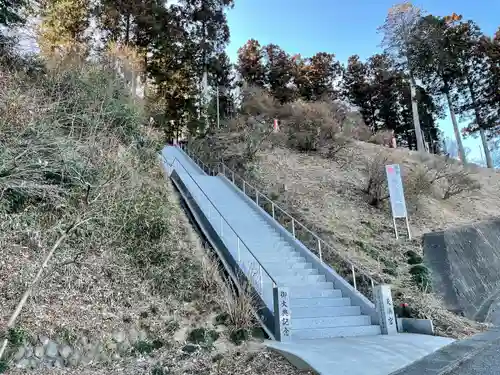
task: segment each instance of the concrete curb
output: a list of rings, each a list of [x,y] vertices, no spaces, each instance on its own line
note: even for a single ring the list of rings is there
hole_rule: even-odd
[[[390,374],[391,375],[446,375],[451,373],[451,372],[486,348],[500,343],[500,327],[495,327],[486,332],[475,335],[471,338],[455,342],[442,348],[435,352],[410,365]]]

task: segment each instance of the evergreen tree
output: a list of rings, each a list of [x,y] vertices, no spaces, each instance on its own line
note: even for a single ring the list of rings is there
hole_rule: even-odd
[[[252,85],[260,87],[264,87],[266,80],[265,70],[263,61],[264,55],[261,45],[257,40],[251,39],[245,43],[245,45],[238,49],[238,57],[237,70],[243,82],[249,85]]]
[[[263,56],[265,77],[265,81],[269,88],[271,94],[281,103],[292,102],[297,96],[297,91],[294,82],[294,62],[289,54],[288,54],[278,46],[273,44],[269,44],[263,48]]]
[[[28,5],[27,1],[21,0],[0,0],[0,25],[10,27],[17,25],[23,24],[25,20],[21,12],[22,8]]]
[[[47,56],[51,56],[56,52],[63,55],[73,51],[83,55],[88,49],[88,37],[84,33],[88,29],[92,10],[88,0],[44,0],[40,3],[41,17],[41,21],[40,32],[38,38],[38,43],[43,54]]]
[[[385,48],[385,52],[391,55],[400,65],[409,77],[411,104],[413,122],[417,144],[417,149],[422,152],[425,149],[420,127],[420,122],[414,73],[414,66],[415,59],[410,50],[412,41],[422,16],[422,11],[418,8],[412,5],[408,0],[392,7],[389,11],[384,24],[378,30],[383,33],[383,41],[382,43]]]

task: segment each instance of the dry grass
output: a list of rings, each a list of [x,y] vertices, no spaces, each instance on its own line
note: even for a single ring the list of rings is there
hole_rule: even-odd
[[[190,358],[186,360],[183,355],[172,351],[165,353],[158,353],[154,359],[134,358],[129,358],[106,365],[96,366],[83,369],[51,369],[44,370],[44,374],[57,375],[162,375],[170,374],[177,375],[185,374],[228,375],[238,374],[253,375],[267,374],[272,375],[312,375],[312,373],[299,371],[275,353],[258,346],[245,346],[232,351],[221,358],[205,352]],[[14,375],[26,373],[21,370],[13,370],[8,373]]]
[[[127,96],[128,89],[114,74],[98,66],[65,66],[60,66],[44,75],[30,77],[11,71],[0,71],[0,328],[2,332],[22,293],[36,272],[55,238],[76,219],[87,220],[59,248],[21,313],[15,327],[28,338],[41,334],[70,343],[82,336],[105,341],[116,331],[135,326],[145,330],[153,338],[160,338],[167,344],[150,358],[128,358],[114,364],[103,364],[90,369],[63,370],[67,373],[150,373],[163,359],[179,373],[190,373],[182,368],[202,366],[218,373],[209,353],[187,356],[179,354],[189,329],[213,325],[214,317],[234,295],[223,295],[224,280],[217,276],[218,268],[206,255],[206,250],[184,214],[172,185],[166,182],[155,155],[159,138],[141,125],[147,120],[138,102]],[[222,335],[217,347],[229,369],[248,355],[245,348],[234,349]],[[270,367],[288,369],[286,373],[296,373],[275,356],[270,356],[258,348],[257,357],[263,356],[271,361]],[[262,360],[250,360],[246,366],[257,373]]]
[[[410,221],[413,241],[395,241],[390,212],[385,201],[380,201],[381,208],[374,207],[366,197],[367,175],[366,166],[379,159],[384,151],[379,146],[356,141],[350,161],[342,168],[321,155],[309,155],[299,154],[284,148],[261,151],[259,160],[253,168],[253,178],[270,195],[275,197],[297,217],[335,246],[335,249],[370,271],[373,277],[393,284],[401,301],[409,302],[419,311],[420,315],[434,319],[440,333],[458,337],[470,334],[478,330],[481,326],[446,311],[440,301],[433,294],[424,294],[411,284],[408,275],[408,265],[404,253],[410,249],[421,254],[420,235],[432,230],[443,229],[463,223],[496,216],[500,205],[491,192],[500,181],[494,171],[480,170],[469,171],[472,179],[479,180],[484,187],[472,195],[457,196],[446,200],[417,190],[418,204],[412,207]],[[417,170],[422,164],[417,154],[402,150],[391,150],[388,161],[403,164],[403,173]],[[399,229],[405,231],[402,222]]]

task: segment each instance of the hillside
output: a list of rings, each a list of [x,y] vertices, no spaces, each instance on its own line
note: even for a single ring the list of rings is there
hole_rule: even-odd
[[[441,334],[450,334],[456,336],[467,335],[476,331],[476,325],[445,311],[438,300],[431,295],[424,295],[410,285],[406,252],[411,250],[421,254],[421,235],[430,231],[439,230],[492,217],[499,214],[500,205],[496,196],[500,182],[500,178],[496,172],[476,167],[470,171],[470,177],[481,184],[480,190],[457,195],[445,200],[438,198],[438,194],[427,193],[414,197],[410,191],[407,198],[410,214],[409,220],[413,239],[409,242],[406,238],[404,222],[398,222],[401,240],[395,239],[390,211],[387,200],[379,207],[371,206],[364,190],[367,184],[369,165],[383,154],[387,155],[387,163],[401,163],[403,175],[409,175],[424,163],[417,153],[402,149],[396,150],[369,143],[354,141],[339,164],[323,155],[298,153],[288,148],[280,147],[264,150],[259,154],[258,161],[252,171],[252,177],[264,191],[285,205],[298,219],[321,235],[326,240],[334,245],[335,249],[369,272],[373,276],[391,282],[402,294],[398,300],[416,308],[422,316],[432,317]],[[461,168],[458,164],[452,168]]]
[[[6,339],[7,349],[0,359],[0,372],[16,373],[133,374],[232,374],[242,369],[249,374],[269,373],[274,374],[297,374],[296,370],[283,359],[265,350],[249,309],[250,297],[244,294],[236,295],[202,240],[193,229],[170,182],[166,180],[157,157],[157,149],[163,145],[159,135],[143,126],[147,120],[142,103],[128,94],[129,88],[112,72],[98,65],[76,64],[62,61],[58,66],[30,75],[17,71],[4,69],[0,71],[0,348]],[[25,290],[30,291],[26,303],[19,305]]]
[[[253,89],[242,106],[242,113],[239,118],[229,121],[226,127],[192,142],[192,146],[206,162],[215,163],[222,159],[247,180],[288,211],[297,219],[333,246],[335,250],[323,249],[323,258],[345,277],[351,278],[351,268],[337,256],[342,255],[376,280],[392,284],[397,302],[409,304],[414,316],[433,318],[439,334],[457,337],[467,336],[484,327],[450,313],[430,290],[430,275],[422,261],[422,234],[484,219],[498,215],[500,204],[496,196],[500,182],[497,172],[473,166],[464,168],[456,161],[440,156],[419,153],[405,149],[392,149],[380,145],[383,134],[373,136],[356,115],[338,116],[342,109],[337,103],[307,103],[301,102],[279,105],[265,94]],[[398,223],[400,239],[396,240],[389,206],[384,164],[401,163],[412,236],[412,241],[407,239],[404,221]],[[279,132],[274,133],[264,124],[276,116],[282,119]],[[290,229],[290,222],[281,222]]]

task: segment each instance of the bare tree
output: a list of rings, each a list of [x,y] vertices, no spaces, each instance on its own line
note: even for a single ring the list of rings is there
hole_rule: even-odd
[[[416,96],[416,85],[411,62],[411,57],[409,53],[412,38],[422,15],[422,10],[414,6],[409,2],[405,2],[397,4],[390,8],[384,24],[379,28],[379,32],[383,33],[383,40],[381,45],[385,47],[385,51],[393,56],[407,69],[410,77],[410,88],[413,118],[418,151],[425,151],[425,148],[420,125],[420,121]]]

